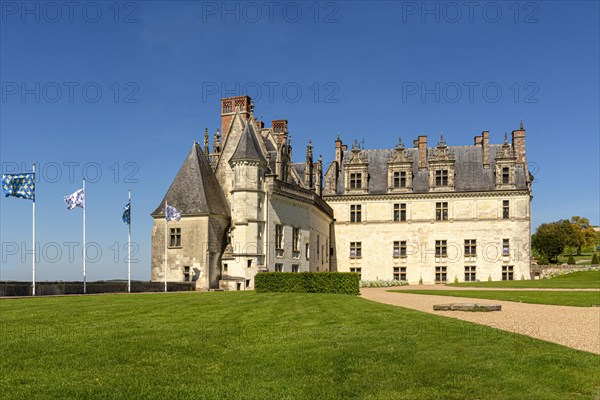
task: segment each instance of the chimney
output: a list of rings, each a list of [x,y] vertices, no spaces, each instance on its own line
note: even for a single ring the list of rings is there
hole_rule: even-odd
[[[236,112],[239,111],[242,118],[247,121],[252,111],[252,102],[250,96],[238,96],[221,99],[221,123],[222,143],[224,143]]]
[[[306,160],[304,178],[304,183],[305,187],[309,189],[313,187],[313,150],[312,141],[309,140],[306,151]]]
[[[427,169],[428,164],[427,159],[427,136],[423,135],[422,135],[418,137],[418,141],[416,141],[418,146],[418,164],[419,170],[422,170]]]
[[[335,159],[339,166],[341,165],[342,155],[343,157],[342,150],[342,141],[340,137],[340,136],[339,132],[336,140],[335,143]]]
[[[482,136],[475,136],[474,139],[474,145],[482,145]]]
[[[489,131],[483,131],[482,134],[482,159],[483,167],[485,168],[489,168],[490,164],[489,143]]]
[[[261,121],[256,120],[256,122],[258,129],[264,129],[264,123],[265,122]]]
[[[418,148],[418,143],[419,143],[418,139],[415,139],[413,142],[414,148]]]
[[[524,165],[527,163],[526,158],[526,145],[525,140],[526,134],[526,130],[524,129],[522,119],[520,123],[520,129],[512,131],[512,140],[513,150],[516,157],[516,164],[520,165]]]

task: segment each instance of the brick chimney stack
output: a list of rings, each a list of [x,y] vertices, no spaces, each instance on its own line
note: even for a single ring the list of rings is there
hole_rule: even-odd
[[[340,136],[339,132],[336,140],[335,143],[335,159],[338,164],[338,166],[341,166],[341,162],[343,154],[342,153],[342,141],[340,137]]]
[[[222,143],[224,143],[236,112],[239,111],[241,116],[244,120],[248,120],[252,112],[252,102],[250,96],[235,96],[221,99],[221,123]]]
[[[489,131],[483,131],[482,134],[482,159],[483,167],[485,168],[489,168],[490,163],[489,144]]]
[[[416,142],[418,149],[418,164],[419,170],[423,170],[427,169],[428,165],[427,158],[427,136],[421,134]]]
[[[519,165],[526,165],[527,162],[526,157],[526,144],[525,142],[526,132],[521,119],[520,125],[520,129],[512,131],[512,140],[513,150],[516,157],[516,163]]]

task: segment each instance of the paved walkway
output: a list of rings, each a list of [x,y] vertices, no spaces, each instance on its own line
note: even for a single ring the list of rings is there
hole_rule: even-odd
[[[440,284],[436,285],[410,285],[386,288],[386,289],[397,290],[480,290],[503,291],[595,291],[600,292],[600,289],[588,288],[519,288],[497,287],[477,287],[455,286],[450,286]]]
[[[499,329],[528,336],[585,351],[600,354],[600,307],[578,307],[532,304],[484,299],[478,299],[443,296],[390,292],[386,291],[395,288],[362,288],[360,297],[378,302],[417,310],[429,313],[463,320],[493,327]],[[454,302],[473,302],[502,305],[502,311],[492,312],[433,311],[433,305]],[[424,285],[419,289],[432,289]],[[442,286],[436,287],[441,290]]]

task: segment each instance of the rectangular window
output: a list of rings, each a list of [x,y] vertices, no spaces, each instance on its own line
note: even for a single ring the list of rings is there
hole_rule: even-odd
[[[475,257],[476,255],[476,240],[474,239],[466,239],[464,242],[464,253],[465,257]]]
[[[406,267],[394,267],[393,270],[393,279],[395,280],[406,281]]]
[[[350,176],[350,188],[353,189],[361,189],[362,187],[362,173],[351,173]]]
[[[448,186],[448,170],[435,170],[436,187],[443,186]]]
[[[447,257],[447,241],[445,240],[437,240],[435,243],[435,252],[436,258],[445,257]]]
[[[509,219],[510,213],[509,200],[503,200],[503,219]]]
[[[300,256],[299,244],[300,244],[299,240],[300,232],[300,228],[293,228],[292,233],[292,244],[293,258],[299,258]]]
[[[402,188],[406,188],[407,184],[407,174],[405,171],[401,171],[403,172],[400,172],[400,187]]]
[[[406,221],[406,204],[404,203],[398,203],[394,204],[394,211],[393,216],[394,222]]]
[[[361,258],[362,254],[361,242],[351,242],[350,245],[350,258]]]
[[[447,267],[443,266],[436,266],[435,269],[435,282],[438,283],[442,283],[447,281]]]
[[[474,266],[465,266],[464,281],[467,282],[475,282],[476,280],[476,267]]]
[[[181,247],[181,228],[170,228],[169,248],[170,247],[172,248],[177,247]]]
[[[248,260],[247,261],[247,268],[251,268],[252,266],[252,260],[250,259]]]
[[[502,170],[502,183],[505,184],[509,184],[509,168],[507,167],[503,167]]]
[[[394,241],[393,244],[393,256],[396,257],[406,257],[406,252],[407,248],[406,241]]]
[[[305,256],[306,260],[309,260],[310,256],[310,245],[311,244],[307,243],[305,245]]]
[[[190,267],[188,266],[184,266],[183,274],[185,283],[190,281]]]
[[[251,280],[246,280],[246,288],[249,288],[250,286]]]
[[[503,239],[502,254],[504,256],[509,256],[510,250],[509,239]]]
[[[291,272],[295,273],[299,272],[299,265],[297,264],[293,264],[292,267]]]
[[[360,205],[351,205],[350,208],[350,222],[353,223],[357,223],[361,222],[362,218],[362,206]]]
[[[223,272],[228,272],[228,265],[229,264],[225,263],[223,265]]]
[[[275,264],[275,272],[283,272],[283,264],[279,263],[277,264]]]
[[[357,273],[359,274],[359,281],[361,278],[361,268],[359,267],[352,267],[354,268],[350,268],[350,272]]]
[[[393,175],[393,187],[396,188],[400,188],[400,172],[394,172]]]
[[[512,266],[502,266],[502,279],[503,281],[512,280],[514,279],[514,267]]]
[[[449,220],[448,219],[448,202],[436,202],[436,220],[441,221]]]
[[[275,229],[275,240],[276,256],[279,257],[283,257],[284,253],[283,240],[283,225],[276,224]]]

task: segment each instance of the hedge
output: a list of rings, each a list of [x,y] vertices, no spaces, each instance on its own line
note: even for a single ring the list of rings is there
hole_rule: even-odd
[[[36,295],[54,295],[77,294],[83,294],[83,282],[71,281],[69,282],[63,281],[57,282],[36,282]],[[86,294],[113,293],[123,293],[127,292],[127,281],[95,281],[86,283]],[[4,281],[6,282],[0,282],[0,296],[30,296],[32,291],[31,282]],[[164,282],[131,281],[131,292],[159,292],[164,291]],[[191,282],[168,282],[167,291],[190,291],[195,290],[195,283]]]
[[[279,272],[260,272],[255,277],[255,291],[260,293],[271,292],[323,293],[329,293],[359,295],[359,289],[360,275],[356,273],[328,272],[303,272],[299,273]]]

